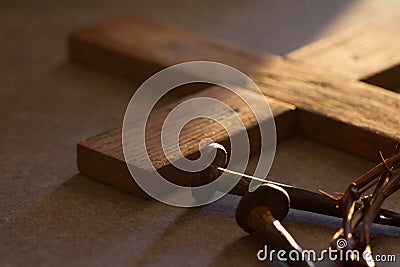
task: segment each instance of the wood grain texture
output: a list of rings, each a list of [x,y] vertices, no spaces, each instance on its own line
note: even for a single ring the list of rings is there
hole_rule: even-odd
[[[329,71],[335,72],[357,80],[364,80],[370,83],[387,88],[399,88],[400,82],[400,69],[399,65],[400,61],[400,13],[395,16],[359,27],[312,43],[292,52],[287,55],[289,58],[298,60],[309,63]],[[382,76],[378,74],[391,69],[393,69]]]
[[[354,76],[360,77],[375,70],[364,68],[352,77],[332,72],[320,67],[294,59],[256,53],[231,47],[171,26],[128,15],[123,15],[77,31],[71,35],[70,42],[71,58],[117,73],[129,75],[134,78],[143,79],[159,69],[176,63],[193,60],[213,60],[233,66],[250,76],[269,100],[275,116],[279,136],[284,137],[297,134],[368,159],[379,160],[377,151],[382,150],[388,155],[400,139],[400,95],[378,87],[354,80]],[[133,184],[124,162],[121,146],[121,131],[117,130],[86,140],[78,145],[78,167],[82,173],[128,191],[143,195],[140,189]],[[198,137],[207,135],[216,141],[227,145],[227,134],[215,125],[200,121],[192,127],[196,131],[189,134],[183,133],[181,140],[184,144],[190,144],[183,154],[189,158],[197,153]],[[156,139],[152,139],[149,151],[152,159],[158,162],[155,167],[165,176],[177,183],[186,184],[185,175],[174,171],[162,155],[160,143]],[[249,134],[255,138],[254,130],[256,126],[239,102],[213,88],[188,96],[195,97],[206,93],[209,97],[222,98],[238,109],[246,124]],[[150,169],[143,165],[138,154],[138,161],[133,164],[145,172]],[[167,114],[177,101],[162,109],[159,114]],[[160,125],[164,115],[157,115],[155,125]],[[258,145],[256,138],[252,140],[253,149],[257,149]],[[159,130],[158,126],[151,126],[156,137]],[[388,49],[389,55],[394,51]],[[382,61],[379,66],[384,67]]]
[[[88,139],[78,144],[77,151],[78,168],[81,173],[113,186],[146,198],[147,196],[133,181],[126,164],[122,149],[121,141],[122,133],[121,129],[116,129]],[[181,185],[188,185],[191,181],[190,173],[185,173],[173,167],[166,157],[162,149],[160,136],[162,123],[174,107],[188,98],[183,98],[155,110],[149,118],[146,130],[149,136],[146,140],[148,154],[155,169],[167,179]],[[218,122],[205,119],[194,120],[182,129],[180,136],[180,148],[184,156],[188,158],[194,158],[198,156],[198,144],[204,138],[211,138],[229,148],[229,139],[227,133],[219,124],[226,122],[232,124],[233,115],[222,113],[220,108],[208,107],[213,114],[219,117]],[[252,153],[257,153],[259,149],[259,132],[258,125],[252,112],[238,97],[218,87],[212,87],[190,96],[189,98],[205,96],[220,100],[230,106],[242,120],[248,133]],[[274,116],[279,135],[278,139],[282,140],[294,134],[296,129],[294,113],[295,106],[267,98]],[[145,154],[135,154],[129,161],[140,173],[152,172],[153,168],[144,163]],[[253,97],[258,96],[247,89],[240,93]],[[177,151],[168,151],[170,157],[174,158]],[[137,129],[132,125],[132,137],[134,137]],[[194,116],[197,111],[193,110]]]
[[[257,72],[249,73],[249,75],[267,96],[295,105],[297,109],[313,115],[319,120],[312,120],[308,123],[311,128],[303,127],[299,132],[312,139],[322,141],[327,144],[363,157],[375,160],[376,151],[382,149],[389,154],[400,138],[400,95],[390,91],[358,81],[354,81],[341,75],[330,73],[322,69],[297,61],[277,59],[275,65],[271,62],[264,68],[259,68]],[[341,132],[334,128],[338,125],[345,125]],[[377,142],[367,142],[373,139]],[[327,122],[336,122],[331,125]],[[313,134],[304,134],[309,132]]]

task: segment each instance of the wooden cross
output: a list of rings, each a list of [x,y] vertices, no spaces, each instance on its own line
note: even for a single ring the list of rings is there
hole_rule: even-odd
[[[163,23],[152,21],[129,13],[78,29],[69,36],[69,49],[71,58],[75,61],[93,66],[106,71],[130,77],[139,81],[143,81],[161,69],[182,62],[197,60],[208,60],[224,63],[243,71],[259,86],[269,103],[275,118],[279,142],[296,134],[313,140],[374,161],[379,161],[378,150],[389,156],[400,137],[400,15],[389,19],[310,44],[283,57],[277,55],[256,53],[229,45],[198,34]],[[78,144],[77,157],[79,171],[88,176],[142,197],[148,197],[133,181],[124,160],[121,144],[121,129],[115,129],[88,139]],[[159,107],[157,113],[152,116],[147,130],[157,136],[146,140],[149,148],[149,155],[158,171],[178,184],[190,184],[189,179],[169,164],[162,152],[159,138],[160,124],[172,108],[188,98],[202,96],[221,99],[235,109],[244,122],[250,137],[252,152],[257,152],[257,126],[250,110],[242,105],[238,99],[219,87],[181,89],[179,98],[174,98],[165,105]],[[227,133],[216,123],[211,123],[205,120],[197,120],[195,124],[183,129],[181,135],[181,149],[187,158],[195,157],[198,153],[197,141],[208,137],[229,146]],[[134,164],[145,172],[150,170],[140,165],[142,155],[138,155]],[[230,116],[220,116],[224,120],[229,120]]]

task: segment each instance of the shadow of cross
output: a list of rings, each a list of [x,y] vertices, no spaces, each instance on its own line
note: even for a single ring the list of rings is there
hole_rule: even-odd
[[[248,75],[259,87],[270,104],[277,128],[278,141],[298,135],[374,161],[379,161],[378,150],[388,156],[400,139],[400,94],[396,93],[399,84],[400,38],[398,33],[400,15],[326,39],[311,44],[291,53],[285,57],[269,54],[262,54],[229,45],[175,26],[146,19],[133,14],[124,14],[75,30],[69,37],[69,56],[75,61],[93,66],[97,68],[143,81],[159,70],[178,63],[196,60],[210,60],[233,66]],[[143,197],[148,197],[132,180],[124,160],[121,144],[121,129],[116,129],[88,139],[78,144],[77,157],[79,171],[88,176]],[[187,98],[199,96],[206,96],[227,101],[245,122],[251,144],[251,152],[257,152],[259,145],[257,126],[251,116],[251,111],[236,98],[223,89],[214,86],[203,90],[193,87],[182,90],[165,105],[159,107],[155,115],[150,117],[146,130],[152,133],[153,138],[146,139],[149,157],[154,164],[155,169],[176,183],[186,185],[191,178],[174,169],[162,153],[159,137],[162,121],[172,109]],[[198,142],[203,138],[208,137],[229,147],[229,135],[215,123],[200,120],[190,127],[183,127],[180,137],[181,150],[184,156],[190,158],[198,155]],[[138,155],[133,165],[145,174],[150,169],[141,165],[143,155]],[[392,91],[369,84],[362,81],[380,84]],[[230,116],[222,116],[220,120],[229,120]]]

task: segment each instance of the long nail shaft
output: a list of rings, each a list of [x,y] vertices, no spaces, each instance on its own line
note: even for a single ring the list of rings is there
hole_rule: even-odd
[[[296,187],[284,184],[266,180],[226,169],[221,167],[217,167],[218,170],[222,172],[237,176],[241,176],[241,179],[237,185],[232,189],[230,193],[241,196],[248,191],[250,182],[252,180],[260,181],[266,183],[274,184],[280,186],[286,190],[290,197],[291,201],[291,208],[320,214],[342,218],[343,211],[336,201],[325,196],[319,193]],[[381,209],[379,215],[375,218],[374,222],[380,224],[400,227],[400,213],[391,210]]]

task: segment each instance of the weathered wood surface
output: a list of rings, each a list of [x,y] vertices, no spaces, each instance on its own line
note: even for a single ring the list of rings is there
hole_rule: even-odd
[[[383,87],[400,91],[400,13],[395,16],[346,31],[340,34],[325,38],[305,46],[288,54],[289,58],[298,60],[309,63],[329,71],[335,72],[357,80],[362,80]]]
[[[144,197],[145,193],[133,182],[126,165],[122,149],[121,140],[122,133],[121,129],[116,129],[88,139],[78,144],[77,152],[78,168],[80,172],[106,183]],[[235,130],[236,126],[231,123],[234,115],[223,113],[221,108],[208,106],[213,115],[219,117],[218,122],[207,119],[200,119],[190,122],[182,130],[180,137],[180,147],[183,155],[188,158],[195,158],[198,154],[198,143],[205,138],[210,138],[229,147],[229,136],[218,123],[229,122],[234,127],[233,131],[238,133],[239,129]],[[147,151],[155,169],[161,173],[164,177],[178,184],[186,185],[190,183],[190,175],[182,173],[170,164],[163,152],[160,138],[162,123],[173,108],[187,98],[183,98],[157,109],[149,118],[146,130],[150,137],[146,136]],[[259,141],[259,134],[258,125],[252,112],[238,97],[218,87],[210,87],[189,97],[198,97],[205,96],[220,100],[235,110],[247,129],[252,153],[257,152]],[[279,134],[278,138],[282,139],[294,134],[295,128],[294,106],[272,99],[268,99]],[[153,171],[151,167],[146,165],[144,159],[145,155],[137,153],[128,162],[144,173]],[[250,97],[258,97],[253,92],[245,90],[240,94],[245,94]],[[174,157],[176,151],[172,150],[168,152],[170,157]],[[132,136],[135,136],[135,128],[132,124]],[[197,112],[193,110],[193,116]]]
[[[379,71],[375,69],[364,69],[351,75],[335,74],[322,68],[301,61],[272,55],[258,54],[234,48],[192,33],[159,23],[148,21],[142,18],[124,15],[77,31],[70,38],[71,58],[117,73],[129,75],[142,80],[162,68],[176,63],[193,60],[213,60],[236,67],[251,77],[270,101],[290,104],[277,104],[285,107],[284,112],[277,112],[278,135],[285,136],[292,134],[298,134],[372,160],[380,160],[376,152],[381,149],[387,154],[391,152],[395,145],[400,139],[400,95],[378,87],[354,80],[354,77],[362,78],[364,74]],[[120,129],[86,140],[78,145],[78,167],[82,173],[131,192],[143,194],[132,182],[122,155]],[[219,142],[226,143],[227,135],[212,128],[204,127],[200,124],[195,126],[199,134],[215,131],[210,137]],[[159,158],[160,165],[155,167],[167,174],[174,174],[166,162]],[[160,156],[161,146],[155,141],[150,146],[156,149],[149,154]],[[210,89],[197,94],[206,93],[210,97],[219,95],[214,89]],[[186,152],[188,157],[197,151],[197,144]],[[277,107],[273,107],[276,116]],[[388,48],[388,54],[393,52]]]
[[[295,105],[302,113],[312,114],[319,119],[309,122],[311,128],[300,126],[305,130],[299,132],[310,138],[352,153],[356,155],[376,160],[376,151],[382,149],[388,154],[400,138],[400,95],[396,93],[361,82],[352,80],[300,62],[288,60],[277,59],[275,64],[271,62],[264,68],[259,68],[257,72],[249,73],[249,75],[267,96]],[[301,122],[307,122],[303,118]],[[344,127],[337,128],[341,125]]]

